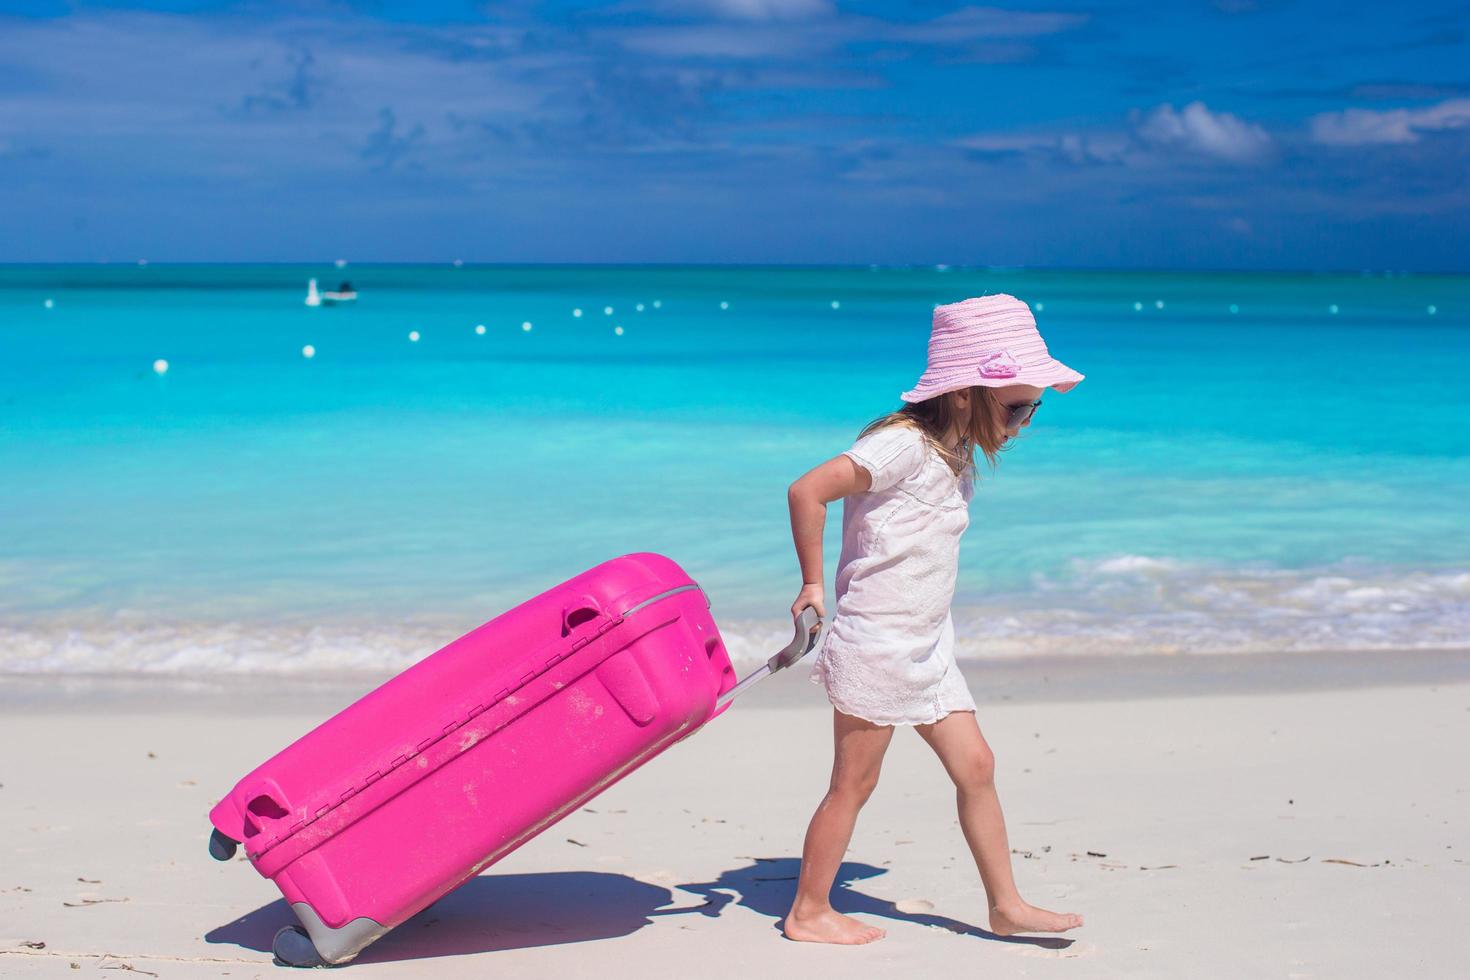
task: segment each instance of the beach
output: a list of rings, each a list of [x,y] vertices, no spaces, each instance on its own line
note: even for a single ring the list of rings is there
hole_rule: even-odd
[[[953,969],[1026,977],[1458,977],[1466,972],[1451,931],[1465,918],[1470,879],[1470,650],[1180,658],[1151,657],[965,662],[982,729],[993,748],[1019,888],[1036,905],[1084,914],[1086,925],[1064,936],[999,938],[985,931],[984,895],[955,818],[953,790],[933,754],[911,730],[896,733],[877,789],[861,816],[833,901],[839,909],[887,929],[887,938],[860,948],[791,943],[778,930],[795,885],[805,824],[825,789],[831,761],[831,711],[820,690],[805,682],[808,661],[763,683],[728,712],[366,950],[348,969],[364,977],[527,977],[675,975],[805,977],[822,970],[855,969],[874,976],[931,976]],[[241,858],[219,865],[206,854],[209,807],[249,768],[382,680],[365,674],[293,679],[9,676],[0,681],[0,854],[0,973],[8,977],[84,976],[109,968],[167,977],[272,976],[271,936],[294,919],[277,892]]]
[[[930,976],[959,967],[1007,977],[1453,977],[1467,973],[1445,938],[1465,915],[1470,709],[1470,545],[1462,504],[1470,481],[1470,397],[1454,372],[1419,378],[1409,411],[1362,388],[1386,364],[1459,364],[1469,351],[1470,277],[1152,272],[931,267],[453,266],[352,264],[353,308],[307,308],[300,299],[309,276],[335,282],[331,264],[237,265],[0,267],[0,516],[0,977],[71,976],[113,968],[167,977],[271,975],[271,936],[294,916],[243,859],[217,865],[206,853],[209,808],[254,766],[384,680],[482,623],[610,557],[649,550],[676,560],[703,589],[737,671],[747,672],[787,642],[798,585],[785,490],[800,474],[839,453],[920,374],[933,304],[1004,291],[1030,304],[1054,354],[1088,376],[1073,393],[1053,394],[972,500],[953,602],[957,651],[993,747],[1022,896],[1088,923],[1066,937],[1003,939],[987,934],[983,892],[955,819],[953,790],[923,741],[901,731],[855,833],[836,905],[889,931],[867,948],[821,948],[781,938],[806,826],[830,776],[832,710],[802,663],[364,952],[350,968],[367,976],[769,975],[776,980],[852,964],[876,976]],[[830,583],[840,554],[841,504],[831,504],[822,554]]]

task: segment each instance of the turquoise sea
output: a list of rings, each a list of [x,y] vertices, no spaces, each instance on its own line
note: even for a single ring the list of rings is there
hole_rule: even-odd
[[[1088,376],[1069,394],[1048,393],[1034,423],[976,490],[954,609],[963,656],[1460,647],[1470,635],[1470,278],[1381,274],[1124,273],[942,267],[391,266],[323,265],[0,267],[0,672],[337,670],[402,666],[509,607],[602,560],[631,551],[656,550],[679,560],[704,586],[735,654],[748,662],[785,642],[799,580],[784,497],[790,481],[843,449],[922,372],[933,304],[1008,291],[1031,304],[1054,355]],[[302,301],[309,276],[328,288],[347,277],[361,292],[353,307],[309,308]],[[840,503],[828,510],[828,602],[839,549]]]

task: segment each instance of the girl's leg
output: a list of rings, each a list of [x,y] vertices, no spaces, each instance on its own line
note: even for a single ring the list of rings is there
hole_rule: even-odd
[[[794,940],[852,944],[865,943],[884,937],[886,931],[835,911],[829,901],[830,892],[852,834],[859,811],[876,786],[883,757],[893,734],[893,727],[877,725],[834,709],[834,762],[829,788],[810,823],[805,840],[796,897],[783,923],[783,934]]]
[[[1014,882],[1005,823],[994,784],[994,757],[979,728],[973,711],[954,711],[932,724],[915,726],[919,734],[932,747],[956,786],[958,811],[962,830],[979,870],[988,900],[991,931],[1004,936],[1020,932],[1060,932],[1082,925],[1082,916],[1070,913],[1057,913],[1031,906],[1020,897]]]

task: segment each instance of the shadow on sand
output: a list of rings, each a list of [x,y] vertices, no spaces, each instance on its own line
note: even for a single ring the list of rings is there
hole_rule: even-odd
[[[707,897],[706,905],[692,910],[708,915],[718,915],[721,909],[732,902],[773,919],[772,928],[779,931],[793,899],[800,868],[800,858],[754,858],[751,865],[724,872],[715,881],[679,885],[679,889]],[[892,902],[873,897],[851,887],[852,883],[886,874],[886,869],[862,863],[845,862],[840,867],[831,897],[833,908],[845,914],[861,914],[945,929],[953,933],[995,941],[1057,949],[1068,948],[1075,940],[1056,936],[1001,936],[981,927],[937,914],[903,912]]]
[[[697,914],[716,918],[732,903],[769,918],[777,932],[793,898],[800,862],[798,858],[753,858],[753,863],[721,873],[714,881],[678,885],[679,890],[703,898],[704,902],[676,904],[674,891],[620,874],[597,872],[557,872],[476,876],[365,949],[355,962],[390,962],[592,941],[629,935],[661,916]],[[892,903],[852,890],[851,883],[885,874],[885,869],[861,863],[843,863],[832,896],[834,909],[846,913],[859,913],[928,926],[985,939],[1057,949],[1069,946],[1073,940],[1057,937],[1001,937],[982,928],[940,915],[902,912]],[[269,953],[276,931],[298,921],[282,898],[206,933],[205,941]]]

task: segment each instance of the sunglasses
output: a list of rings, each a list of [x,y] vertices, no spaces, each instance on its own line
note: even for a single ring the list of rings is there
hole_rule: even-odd
[[[1033,402],[1025,402],[1012,405],[1001,406],[1010,413],[1006,428],[1018,428],[1032,418],[1035,412],[1043,402],[1039,399]]]

